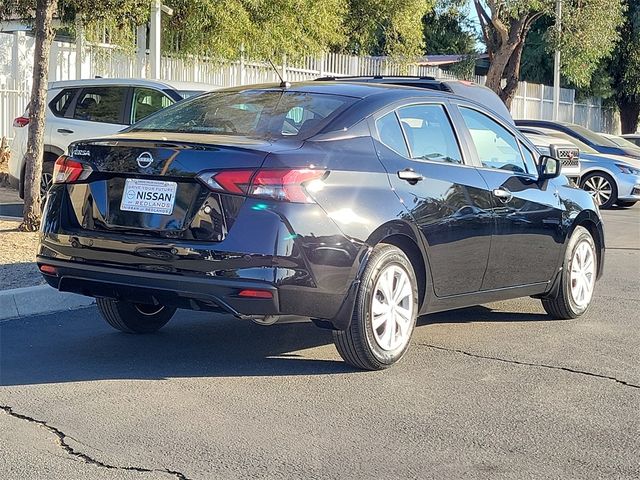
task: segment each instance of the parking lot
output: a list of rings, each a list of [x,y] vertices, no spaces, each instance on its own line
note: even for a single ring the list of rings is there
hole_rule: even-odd
[[[183,311],[159,334],[143,337],[116,333],[100,319],[95,308],[9,321],[0,324],[0,466],[1,478],[142,478],[214,479],[219,478],[636,478],[640,477],[640,333],[640,206],[604,212],[608,247],[605,271],[589,313],[575,321],[548,321],[538,300],[522,299],[422,317],[414,335],[410,351],[401,363],[384,372],[355,372],[340,361],[329,333],[306,323],[264,327],[224,316]]]

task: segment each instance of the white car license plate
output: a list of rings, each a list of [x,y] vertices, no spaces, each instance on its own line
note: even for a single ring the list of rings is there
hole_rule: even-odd
[[[120,209],[124,211],[128,211],[166,215],[170,215],[174,208],[177,186],[176,182],[159,181],[139,179],[126,179]]]

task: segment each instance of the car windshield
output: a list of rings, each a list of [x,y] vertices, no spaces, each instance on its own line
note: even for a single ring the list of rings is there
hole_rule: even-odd
[[[177,93],[184,99],[186,99],[194,96],[199,95],[205,92],[205,90],[178,90]]]
[[[623,148],[630,148],[636,150],[638,149],[638,145],[624,138],[616,136],[608,136],[610,137],[606,137],[617,145]]]
[[[574,137],[571,136],[565,133],[554,130],[546,130],[546,129],[542,132],[546,135],[555,137],[566,141],[578,147],[581,153],[593,154],[598,153],[597,151],[588,145]]]
[[[202,95],[180,102],[133,126],[129,131],[138,132],[147,131],[244,136],[267,139],[294,137],[303,139],[314,135],[331,119],[355,100],[350,97],[283,90],[255,90],[216,92]]]
[[[596,145],[602,146],[613,147],[618,147],[618,145],[609,139],[599,134],[579,125],[572,124],[568,127],[591,142]]]

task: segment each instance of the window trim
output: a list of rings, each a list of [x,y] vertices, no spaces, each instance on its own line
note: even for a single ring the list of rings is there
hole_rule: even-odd
[[[489,118],[506,130],[515,140],[524,164],[526,168],[522,147],[524,142],[518,132],[508,125],[498,117],[487,111],[484,111],[472,104],[464,102],[456,102],[455,104],[458,110],[458,114],[466,132],[466,136],[475,156],[476,164],[475,168],[487,171],[499,171],[514,175],[521,177],[530,178],[537,180],[539,176],[537,169],[533,172],[517,172],[508,170],[498,169],[491,167],[486,167],[482,164],[469,128],[464,120],[461,110],[464,108],[475,111]]]
[[[412,101],[409,103],[397,103],[392,106],[387,106],[377,112],[372,116],[373,128],[371,128],[372,133],[375,132],[375,138],[386,147],[406,160],[414,162],[441,165],[476,168],[473,162],[469,162],[469,154],[464,146],[460,141],[461,137],[457,124],[452,113],[449,109],[450,103],[446,100],[430,100],[428,101]],[[435,160],[411,158],[397,152],[381,140],[377,126],[377,120],[392,112],[394,113],[403,137],[408,154],[412,155],[411,149],[399,116],[398,110],[402,108],[422,105],[429,106],[441,106],[448,120],[461,156],[461,163],[444,162]]]

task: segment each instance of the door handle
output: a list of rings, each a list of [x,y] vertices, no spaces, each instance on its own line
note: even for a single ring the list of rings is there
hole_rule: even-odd
[[[398,177],[408,182],[413,185],[425,178],[420,174],[411,169],[407,169],[401,170],[397,172]]]
[[[498,198],[504,203],[506,203],[512,200],[513,196],[513,195],[508,189],[504,188],[493,189],[493,195]]]
[[[58,128],[60,129],[57,129],[57,132],[63,134],[72,134],[75,132],[72,130],[62,128]]]

